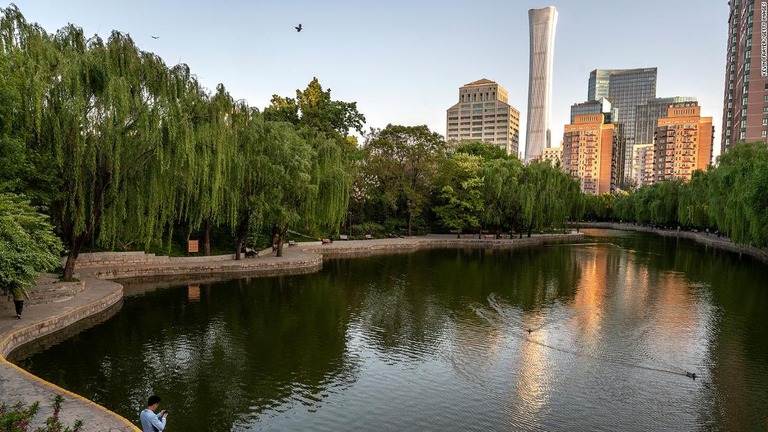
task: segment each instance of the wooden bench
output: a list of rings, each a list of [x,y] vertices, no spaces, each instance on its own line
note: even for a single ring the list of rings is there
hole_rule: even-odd
[[[494,234],[484,234],[483,237],[485,239],[496,239],[496,235]]]
[[[288,242],[289,247],[292,246],[296,246],[298,242],[291,240],[289,241]]]
[[[366,234],[365,237],[366,240],[370,240],[373,239],[372,235],[370,234]]]
[[[244,254],[245,258],[254,258],[259,256],[259,251],[246,247],[244,250]]]
[[[464,234],[463,233],[462,238],[467,239],[472,239],[474,238],[474,234]]]
[[[321,244],[324,245],[328,244],[332,244],[332,240],[329,238],[325,238],[321,239]]]
[[[339,240],[341,240],[345,241],[349,240],[348,235],[339,235]]]

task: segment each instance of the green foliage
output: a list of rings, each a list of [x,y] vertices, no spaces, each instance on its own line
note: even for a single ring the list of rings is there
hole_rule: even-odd
[[[739,143],[730,151],[720,156],[718,166],[706,172],[694,171],[690,182],[668,181],[642,187],[631,193],[625,193],[615,196],[612,208],[614,218],[640,223],[671,227],[679,226],[716,231],[728,235],[734,242],[764,247],[768,246],[768,147],[765,142]]]
[[[456,153],[445,160],[438,170],[435,186],[437,193],[436,205],[434,210],[444,226],[461,231],[468,228],[480,226],[480,217],[484,210],[483,189],[483,178],[481,177],[482,157],[463,153]]]
[[[519,219],[522,225],[527,231],[529,236],[534,228],[539,230],[551,227],[558,227],[563,228],[567,218],[579,213],[578,209],[581,208],[581,194],[578,181],[546,162],[533,162],[525,167],[519,186],[520,190],[518,207],[520,211]]]
[[[36,402],[29,406],[19,402],[10,406],[5,403],[0,406],[0,431],[7,432],[24,432],[31,431],[30,424],[39,411],[39,402]],[[59,417],[62,403],[65,399],[60,395],[56,395],[53,402],[54,408],[54,412],[47,418],[44,426],[34,429],[37,432],[77,432],[81,430],[84,424],[82,420],[76,420],[72,427],[63,425]]]
[[[386,210],[386,216],[401,217],[408,228],[408,235],[411,235],[414,220],[419,218],[429,207],[433,180],[439,166],[445,158],[445,143],[440,135],[431,131],[425,126],[403,126],[389,125],[382,130],[374,130],[367,136],[365,146],[365,183],[357,186],[364,188],[364,193],[373,202],[380,202]]]
[[[461,143],[455,150],[456,153],[462,153],[470,155],[478,156],[487,161],[488,160],[500,159],[515,158],[514,156],[508,156],[503,148],[497,145],[485,143],[478,141],[470,141]]]
[[[54,234],[46,216],[38,213],[28,200],[21,196],[1,192],[0,197],[0,287],[9,294],[15,289],[25,289],[34,285],[36,279],[42,274],[55,268],[60,265],[60,252],[62,248],[61,242]]]

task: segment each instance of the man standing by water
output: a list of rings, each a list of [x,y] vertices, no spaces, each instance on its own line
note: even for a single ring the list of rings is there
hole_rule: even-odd
[[[152,395],[148,399],[146,408],[140,412],[140,418],[141,426],[143,432],[154,432],[163,431],[166,425],[167,411],[163,410],[158,414],[153,413],[158,407],[161,400],[160,396]]]

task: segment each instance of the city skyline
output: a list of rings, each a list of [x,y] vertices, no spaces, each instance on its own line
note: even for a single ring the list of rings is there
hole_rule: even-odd
[[[658,97],[691,96],[699,99],[703,115],[721,117],[729,8],[725,0],[705,4],[696,0],[634,2],[617,0],[609,9],[599,1],[567,2],[529,0],[518,2],[484,1],[447,7],[442,2],[428,1],[416,4],[394,1],[385,6],[361,7],[356,3],[340,1],[321,5],[306,1],[271,4],[264,2],[219,7],[214,11],[201,1],[180,3],[140,1],[130,4],[107,4],[91,0],[53,2],[15,1],[26,18],[53,32],[70,22],[83,28],[87,36],[97,33],[106,38],[113,28],[131,35],[141,49],[154,52],[171,65],[185,61],[209,90],[222,82],[233,95],[260,109],[268,105],[272,94],[291,96],[316,76],[324,87],[333,89],[333,99],[358,102],[358,109],[367,117],[367,127],[384,128],[388,123],[408,125],[426,124],[432,130],[446,136],[445,109],[455,103],[455,88],[484,76],[509,90],[509,104],[523,111],[527,104],[528,62],[528,9],[554,5],[559,11],[554,68],[551,131],[553,147],[558,144],[572,104],[583,102],[590,70],[658,67]],[[697,11],[697,25],[676,25],[677,16]],[[642,38],[627,30],[629,22],[647,22]],[[678,46],[711,53],[706,56],[677,56]],[[525,135],[526,113],[521,112],[521,136]],[[292,28],[301,22],[304,29],[300,34]],[[473,53],[460,59],[451,53]],[[719,137],[720,121],[715,122]]]

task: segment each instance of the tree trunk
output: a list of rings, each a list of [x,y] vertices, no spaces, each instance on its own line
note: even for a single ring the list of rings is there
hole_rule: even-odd
[[[209,216],[205,221],[203,237],[203,241],[204,253],[205,256],[210,256],[211,254],[210,248],[211,236],[211,220]]]
[[[277,234],[277,257],[282,257],[283,255],[283,250],[284,240],[286,236],[288,228],[287,224],[285,227],[280,228]]]
[[[240,260],[240,252],[242,249],[242,245],[247,232],[248,223],[249,219],[246,215],[241,221],[237,228],[236,235],[236,243],[235,260]]]
[[[407,226],[408,224],[407,230],[409,238],[411,235],[412,237],[412,217],[411,212],[409,212],[408,217],[408,221]]]
[[[236,241],[235,260],[240,260],[241,258],[241,252],[243,245],[244,240],[242,237],[238,237]]]
[[[528,228],[527,233],[527,237],[530,238],[532,233],[532,229],[533,225],[530,225]]]
[[[73,279],[74,273],[75,264],[84,243],[89,236],[85,233],[84,233],[74,238],[69,240],[69,251],[64,269],[64,273],[61,280],[68,281]]]

